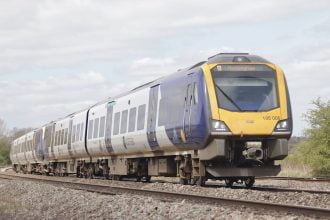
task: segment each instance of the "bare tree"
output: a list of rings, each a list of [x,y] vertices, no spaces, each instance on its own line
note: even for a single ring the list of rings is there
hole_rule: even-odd
[[[7,130],[5,121],[0,118],[0,137],[2,137],[6,135]]]

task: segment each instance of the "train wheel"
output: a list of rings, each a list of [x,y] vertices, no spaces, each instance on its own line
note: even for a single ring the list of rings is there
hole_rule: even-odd
[[[234,182],[234,180],[230,178],[226,178],[228,179],[225,179],[225,183],[227,187],[232,187]]]
[[[255,181],[255,177],[248,177],[248,178],[244,180],[245,186],[248,188],[250,188],[254,185]]]
[[[203,176],[200,176],[196,182],[196,185],[201,186],[205,186],[206,180],[207,179]]]
[[[109,180],[109,174],[104,174],[103,178],[105,179],[103,180]]]
[[[114,175],[112,179],[118,181],[120,181],[122,179],[120,175]]]
[[[151,176],[145,176],[145,182],[150,182],[151,178]]]
[[[183,178],[180,178],[180,184],[183,185],[187,185],[188,184],[188,180]]]

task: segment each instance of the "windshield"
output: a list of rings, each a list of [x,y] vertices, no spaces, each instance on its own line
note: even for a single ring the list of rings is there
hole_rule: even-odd
[[[264,65],[225,65],[218,65],[212,69],[212,73],[216,91],[219,108],[222,108],[233,111],[267,111],[278,107],[276,83],[276,76],[274,70]]]

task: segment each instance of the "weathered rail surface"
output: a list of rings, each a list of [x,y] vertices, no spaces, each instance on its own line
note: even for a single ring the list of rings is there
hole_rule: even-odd
[[[330,196],[330,189],[329,191],[319,190],[301,189],[292,188],[274,187],[256,186],[254,186],[248,189],[253,190],[263,191],[276,192],[294,192],[303,193],[301,192],[316,194],[329,194]],[[246,189],[246,187],[244,186],[239,186],[235,185],[230,188],[237,189]],[[220,186],[214,185],[207,185],[207,187],[218,187]]]
[[[168,201],[180,201],[184,200],[192,202],[195,202],[213,205],[236,206],[243,206],[248,207],[254,209],[262,209],[266,211],[269,210],[285,212],[294,214],[298,214],[311,215],[315,217],[330,217],[330,209],[321,208],[305,206],[293,205],[289,205],[274,203],[264,202],[245,200],[225,198],[220,197],[206,196],[191,194],[171,192],[166,191],[150,190],[137,188],[117,186],[112,186],[100,184],[79,183],[52,177],[36,176],[26,175],[22,176],[9,174],[0,173],[0,178],[16,180],[40,181],[46,183],[69,188],[79,190],[83,190],[98,193],[110,195],[121,194],[133,194],[138,195],[155,197],[158,199]]]
[[[290,177],[272,176],[266,176],[264,177],[256,177],[256,179],[263,180],[288,180],[293,181],[291,180],[298,181],[315,182],[330,182],[330,177]]]

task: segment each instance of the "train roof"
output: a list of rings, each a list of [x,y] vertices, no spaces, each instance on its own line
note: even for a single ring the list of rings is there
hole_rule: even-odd
[[[208,59],[207,63],[209,64],[225,62],[238,62],[236,63],[242,62],[246,63],[247,62],[267,63],[271,64],[271,62],[259,56],[255,55],[251,55],[248,53],[219,53],[208,58]]]

